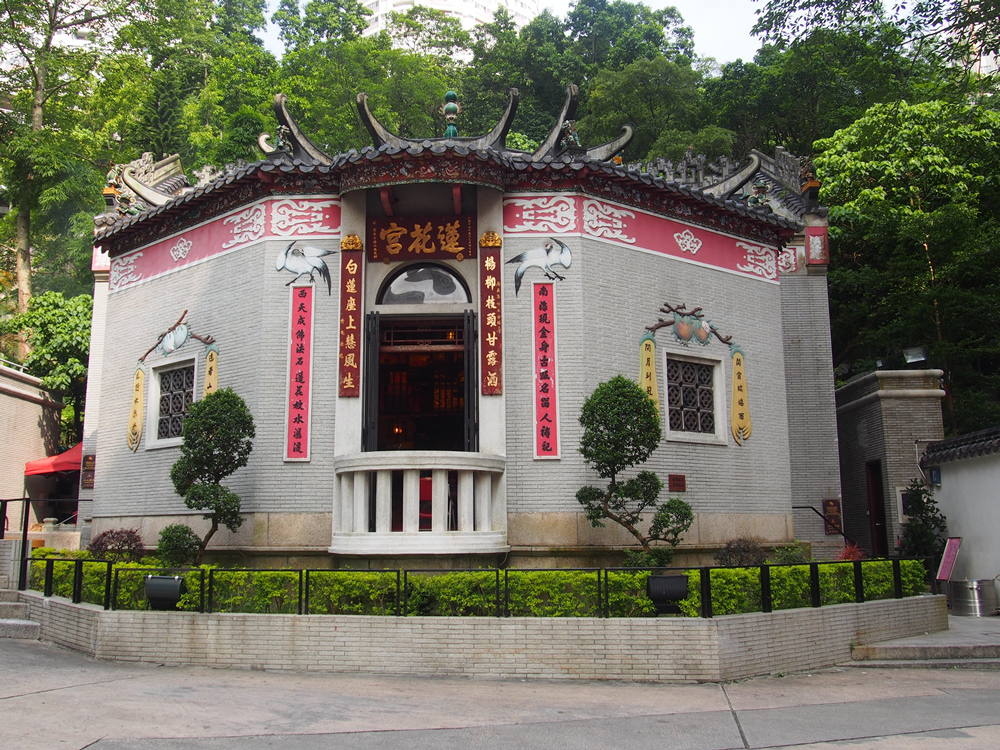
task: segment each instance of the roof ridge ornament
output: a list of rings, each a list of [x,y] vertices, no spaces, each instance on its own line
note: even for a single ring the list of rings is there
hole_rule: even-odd
[[[383,126],[374,116],[369,109],[367,93],[362,92],[357,95],[357,108],[363,124],[372,136],[375,148],[386,145],[403,150],[420,146],[426,141],[437,141],[450,140],[465,147],[475,150],[481,150],[490,148],[500,151],[506,150],[505,142],[519,103],[519,92],[517,88],[510,88],[507,108],[495,126],[487,135],[469,137],[449,137],[447,130],[445,138],[424,138],[414,139],[404,138],[393,133]]]
[[[307,162],[314,162],[327,166],[332,165],[333,159],[308,138],[300,129],[286,108],[287,98],[285,94],[279,93],[274,96],[273,107],[279,126],[276,132],[275,141],[272,145],[270,134],[264,133],[258,137],[258,145],[267,156],[278,153],[289,153],[292,158]]]
[[[610,160],[630,143],[634,136],[634,130],[630,124],[622,125],[622,134],[616,138],[601,145],[585,149],[581,146],[576,131],[575,120],[579,97],[579,87],[570,83],[566,88],[566,99],[558,119],[541,145],[531,156],[531,161],[535,163],[567,153],[577,153],[599,161]]]

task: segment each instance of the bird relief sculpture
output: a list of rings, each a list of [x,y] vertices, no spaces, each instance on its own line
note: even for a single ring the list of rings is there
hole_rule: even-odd
[[[572,256],[570,249],[558,239],[550,238],[552,242],[545,242],[542,247],[529,250],[518,255],[507,261],[507,264],[519,264],[514,273],[515,296],[518,294],[523,277],[529,268],[536,267],[542,270],[546,278],[553,280],[564,280],[565,278],[556,272],[552,267],[557,265],[567,269],[571,266]]]
[[[276,271],[288,271],[296,276],[285,286],[289,286],[304,276],[308,275],[311,282],[315,282],[314,276],[317,272],[328,285],[328,295],[332,294],[332,279],[324,257],[334,252],[330,250],[326,250],[310,246],[295,247],[297,241],[292,241],[278,256],[276,260]]]

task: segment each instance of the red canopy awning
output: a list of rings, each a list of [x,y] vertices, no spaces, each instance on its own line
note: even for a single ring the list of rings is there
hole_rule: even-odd
[[[82,442],[78,444],[61,454],[25,463],[25,476],[31,475],[48,474],[63,471],[81,471],[82,455]]]

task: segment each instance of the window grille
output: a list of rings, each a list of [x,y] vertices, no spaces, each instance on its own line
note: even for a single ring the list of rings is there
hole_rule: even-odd
[[[715,434],[714,366],[678,360],[668,360],[667,366],[669,427],[673,431]]]
[[[193,399],[194,385],[194,365],[188,366],[159,373],[160,400],[157,439],[163,439],[178,438],[182,437],[183,421],[188,412]]]

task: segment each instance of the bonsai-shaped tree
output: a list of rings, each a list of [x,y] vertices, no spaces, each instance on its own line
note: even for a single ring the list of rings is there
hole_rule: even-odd
[[[240,514],[240,497],[219,482],[247,464],[255,434],[253,417],[242,398],[231,389],[225,388],[210,394],[200,401],[192,404],[183,424],[183,440],[180,457],[171,468],[171,476],[176,492],[184,498],[185,505],[190,509],[205,511],[204,518],[211,520],[211,527],[201,542],[194,564],[200,564],[206,547],[221,524],[235,533],[244,522]]]
[[[586,510],[588,519],[594,527],[603,527],[605,519],[615,522],[631,533],[642,547],[642,556],[627,556],[627,562],[663,566],[669,564],[682,534],[692,525],[694,514],[689,504],[678,498],[672,498],[661,504],[657,501],[664,484],[655,473],[644,469],[628,479],[623,476],[625,472],[645,462],[657,447],[662,435],[659,415],[653,402],[637,384],[620,375],[599,385],[583,404],[580,420],[584,430],[579,449],[587,462],[608,483],[605,489],[589,486],[579,489],[576,497]],[[644,513],[653,513],[647,532],[641,531]],[[655,542],[662,542],[665,546],[651,546]]]
[[[904,514],[910,519],[904,524],[900,547],[901,555],[909,557],[931,557],[939,559],[945,548],[947,534],[946,517],[941,514],[933,497],[927,490],[922,480],[913,479],[903,493]]]

